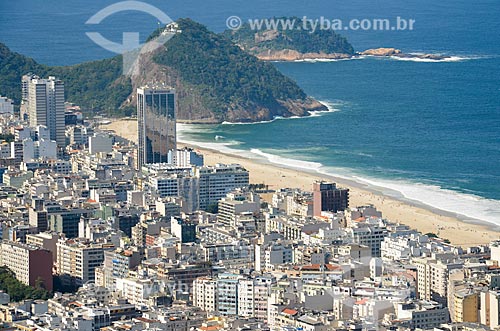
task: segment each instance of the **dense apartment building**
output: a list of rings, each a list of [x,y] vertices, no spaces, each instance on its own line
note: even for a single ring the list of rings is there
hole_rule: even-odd
[[[321,216],[321,212],[324,211],[334,212],[343,211],[348,208],[349,204],[349,189],[338,188],[336,184],[331,182],[317,181],[313,185],[313,198],[314,204],[313,208],[314,212],[314,216]]]
[[[195,176],[199,178],[199,208],[205,211],[208,207],[216,205],[219,200],[223,198],[229,193],[237,188],[243,188],[249,186],[249,172],[241,166],[236,164],[227,165],[217,164],[214,166],[205,166],[200,168],[196,168]]]
[[[51,292],[53,287],[52,276],[52,269],[53,259],[52,254],[49,250],[32,245],[23,244],[15,242],[4,241],[1,245],[0,257],[1,257],[0,265],[5,266],[12,270],[18,280],[24,284],[35,287],[42,287]]]
[[[72,285],[81,286],[87,282],[95,280],[95,271],[97,267],[101,266],[104,260],[104,250],[113,248],[102,244],[91,243],[83,239],[61,239],[57,244],[57,256],[56,273],[58,274],[65,285]]]
[[[412,263],[417,266],[417,297],[422,300],[434,301],[439,303],[446,307],[447,306],[448,286],[450,271],[463,268],[463,262],[454,260],[431,257],[412,258]]]
[[[220,223],[231,226],[236,226],[237,216],[247,213],[257,217],[260,211],[260,198],[258,194],[244,190],[238,189],[229,193],[218,202],[218,212],[217,219]]]
[[[65,110],[64,83],[60,80],[52,76],[47,79],[43,79],[37,76],[31,75],[26,75],[22,77],[23,91],[23,101],[25,104],[29,118],[29,123],[31,127],[35,127],[39,125],[44,125],[50,130],[50,139],[56,141],[59,147],[65,147]]]

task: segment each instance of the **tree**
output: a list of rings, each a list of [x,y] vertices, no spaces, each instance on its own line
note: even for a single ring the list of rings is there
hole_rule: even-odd
[[[0,267],[0,289],[10,295],[11,301],[15,302],[27,299],[32,299],[36,300],[39,299],[46,300],[52,297],[51,293],[44,289],[42,285],[43,281],[41,279],[37,279],[35,287],[28,286],[23,284],[18,280],[16,278],[14,273],[7,267],[3,266],[4,267]]]

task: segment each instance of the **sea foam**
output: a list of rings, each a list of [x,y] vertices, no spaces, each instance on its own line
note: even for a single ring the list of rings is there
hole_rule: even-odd
[[[388,58],[400,61],[422,62],[431,63],[453,62],[459,62],[476,59],[475,58],[471,57],[452,56],[441,59],[422,58],[416,57],[403,57],[391,56]]]
[[[406,180],[393,180],[377,178],[358,174],[349,169],[327,167],[320,162],[306,161],[282,156],[258,149],[244,150],[232,148],[241,143],[236,141],[198,142],[187,139],[189,130],[200,132],[197,128],[187,128],[183,124],[178,140],[193,145],[233,155],[262,161],[292,169],[306,171],[358,183],[362,185],[391,197],[404,200],[445,212],[459,215],[466,220],[486,222],[500,227],[500,201],[485,198],[472,194],[463,193],[443,188],[437,185],[432,185]]]
[[[264,152],[258,149],[252,149],[251,153],[260,156],[265,157],[269,162],[291,168],[313,172],[354,182],[365,185],[382,193],[393,197],[397,199],[402,197],[409,201],[425,206],[451,213],[459,215],[466,219],[472,221],[476,220],[490,223],[500,227],[500,201],[488,199],[471,194],[467,194],[439,187],[439,186],[401,180],[390,180],[374,178],[367,176],[354,174],[352,170],[339,168],[326,168],[322,164],[317,162],[303,161],[284,157]]]

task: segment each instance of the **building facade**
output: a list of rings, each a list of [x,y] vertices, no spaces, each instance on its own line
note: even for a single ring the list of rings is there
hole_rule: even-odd
[[[141,169],[142,165],[154,163],[168,163],[168,150],[176,150],[176,97],[175,90],[169,88],[157,86],[137,88],[138,139],[138,168]]]
[[[30,126],[35,127],[38,125],[45,125],[50,131],[50,139],[56,141],[59,147],[65,147],[65,110],[64,83],[55,77],[51,76],[47,79],[43,79],[37,76],[23,76],[23,88],[26,84],[26,89],[23,93],[23,98],[26,98],[29,121]]]
[[[343,211],[348,208],[349,202],[349,190],[347,189],[337,188],[335,183],[320,181],[316,181],[318,182],[313,183],[313,204],[314,216],[321,216],[321,212],[324,211],[334,212]]]
[[[1,265],[7,267],[12,270],[18,280],[24,284],[35,287],[41,286],[48,291],[52,291],[53,287],[52,276],[52,264],[53,260],[52,253],[48,250],[36,246],[23,244],[15,242],[4,242],[1,245]]]

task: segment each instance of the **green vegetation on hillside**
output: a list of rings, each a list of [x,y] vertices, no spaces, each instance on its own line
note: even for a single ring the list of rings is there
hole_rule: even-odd
[[[19,105],[21,97],[21,78],[24,74],[33,73],[41,77],[55,76],[64,81],[67,100],[82,106],[86,109],[100,111],[98,110],[112,111],[119,108],[129,95],[132,89],[130,80],[121,75],[122,69],[122,57],[118,56],[108,59],[84,63],[76,65],[52,67],[40,64],[30,58],[11,51],[4,45],[0,43],[0,93],[14,100],[15,104]]]
[[[14,100],[15,104],[19,104],[21,97],[21,77],[25,74],[31,72],[36,72],[43,76],[46,73],[47,67],[39,64],[32,59],[11,51],[8,47],[1,43],[0,44],[0,95],[6,96]]]
[[[35,300],[39,299],[46,300],[52,297],[51,293],[40,287],[35,288],[30,286],[25,285],[16,279],[14,274],[11,270],[6,267],[0,267],[0,290],[1,290],[10,295],[11,301],[16,302],[27,299],[31,299]]]
[[[235,105],[244,107],[258,104],[268,107],[280,107],[277,100],[298,99],[305,99],[306,95],[295,82],[281,74],[272,64],[263,62],[245,52],[225,38],[209,31],[204,26],[189,19],[182,19],[177,22],[182,33],[175,35],[167,44],[166,50],[157,54],[154,59],[157,63],[170,67],[179,72],[182,79],[187,83],[199,89],[205,97],[208,104],[212,110],[217,112]]]
[[[181,31],[166,43],[166,47],[148,56],[146,63],[155,62],[160,65],[166,80],[178,90],[179,109],[178,118],[194,121],[201,119],[212,121],[223,121],[231,118],[240,121],[265,120],[275,116],[300,115],[307,113],[302,107],[311,107],[317,109],[322,105],[313,102],[294,81],[282,74],[272,64],[259,61],[256,57],[247,53],[222,35],[213,33],[203,26],[189,19],[181,19],[177,22]],[[21,100],[21,76],[31,72],[41,77],[55,76],[64,81],[67,101],[77,104],[87,113],[104,112],[111,115],[131,115],[135,110],[131,96],[133,87],[158,80],[157,69],[142,68],[143,76],[134,77],[134,81],[122,74],[122,57],[118,56],[108,59],[67,66],[52,67],[37,63],[32,59],[11,51],[4,45],[0,43],[0,93],[14,100],[17,106]],[[150,38],[159,33],[157,30]]]
[[[122,56],[115,56],[115,57],[98,61],[88,62],[72,66],[50,68],[49,72],[64,81],[67,100],[90,110],[103,110],[111,114],[115,113],[130,94],[132,90],[132,85],[130,79],[122,75]],[[126,116],[131,116],[130,108],[120,113]]]
[[[235,31],[231,30],[226,30],[223,35],[242,47],[247,51],[253,54],[257,54],[267,50],[276,51],[288,49],[294,50],[303,53],[339,53],[351,55],[355,53],[353,46],[346,39],[331,29],[320,29],[318,28],[314,31],[302,28],[302,19],[295,17],[288,18],[272,18],[276,21],[281,20],[287,20],[294,23],[297,28],[284,30],[280,24],[277,30],[266,30],[256,31],[251,29],[249,23],[243,24],[240,29]]]

